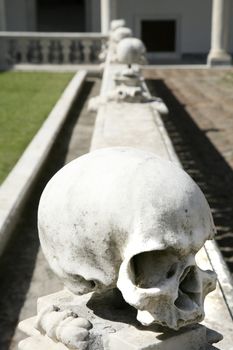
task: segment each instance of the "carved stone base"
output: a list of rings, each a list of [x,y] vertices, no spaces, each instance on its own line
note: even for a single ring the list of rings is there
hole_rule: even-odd
[[[211,51],[209,55],[208,54],[207,64],[210,66],[230,66],[232,63],[232,59],[230,55],[224,51]]]
[[[135,309],[128,306],[122,299],[120,294],[116,291],[112,291],[102,296],[95,296],[91,293],[83,296],[75,296],[71,293],[66,290],[40,298],[39,297],[37,306],[38,316],[23,321],[19,324],[19,328],[30,337],[19,343],[19,350],[68,350],[73,349],[82,350],[86,349],[91,350],[144,350],[148,349],[153,350],[198,350],[211,349],[212,347],[208,342],[208,335],[207,328],[199,324],[190,327],[186,327],[179,331],[164,330],[160,329],[155,325],[150,327],[143,327],[137,322]],[[216,342],[220,340],[221,336],[214,332],[215,336],[209,337]],[[87,326],[87,322],[91,327]]]

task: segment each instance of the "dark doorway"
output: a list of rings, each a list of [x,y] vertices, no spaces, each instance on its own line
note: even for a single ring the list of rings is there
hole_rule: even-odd
[[[141,20],[141,37],[146,47],[148,52],[163,52],[174,53],[176,50],[176,20]]]
[[[85,0],[37,0],[37,25],[38,31],[47,32],[85,32]]]

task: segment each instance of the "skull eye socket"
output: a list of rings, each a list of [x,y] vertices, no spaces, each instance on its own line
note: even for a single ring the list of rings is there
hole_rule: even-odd
[[[161,284],[166,283],[166,281],[176,275],[177,267],[177,258],[174,253],[169,250],[161,250],[159,251],[154,251],[144,252],[134,256],[130,261],[130,268],[131,272],[130,275],[133,282],[137,287],[146,289],[149,288],[159,287]]]

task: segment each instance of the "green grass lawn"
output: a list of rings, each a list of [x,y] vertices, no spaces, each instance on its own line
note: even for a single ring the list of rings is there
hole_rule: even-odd
[[[73,75],[72,73],[22,72],[4,72],[0,74],[0,183],[2,182],[19,158],[48,115],[54,105]]]

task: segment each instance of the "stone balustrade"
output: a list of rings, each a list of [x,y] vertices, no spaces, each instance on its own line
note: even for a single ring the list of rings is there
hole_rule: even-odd
[[[86,64],[99,63],[99,53],[106,43],[108,38],[107,36],[100,33],[50,33],[28,32],[0,32],[0,66],[7,66],[17,64]]]

